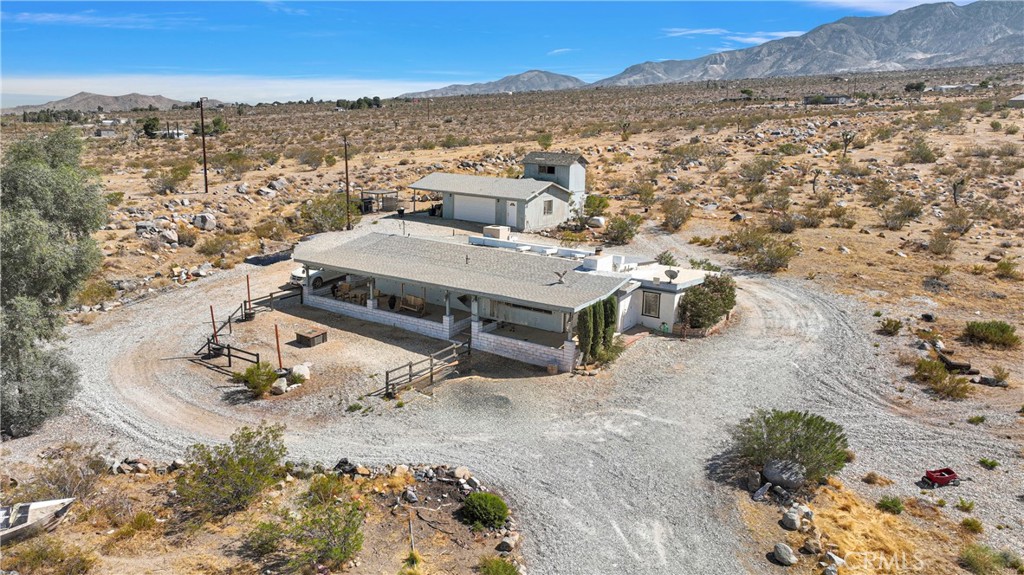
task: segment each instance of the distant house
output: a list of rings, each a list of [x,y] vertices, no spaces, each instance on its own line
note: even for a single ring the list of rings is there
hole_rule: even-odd
[[[176,129],[172,129],[170,130],[163,130],[158,133],[158,137],[166,139],[170,139],[183,140],[188,138],[188,134],[184,130]]]
[[[816,95],[810,95],[802,97],[804,105],[843,105],[849,103],[853,99],[848,95],[825,95],[820,94]]]
[[[1008,106],[1014,108],[1024,108],[1024,94],[1021,94],[1009,99],[1007,103]]]
[[[117,134],[115,130],[108,128],[97,128],[94,133],[95,137],[106,138],[111,138],[116,137]]]
[[[547,153],[535,152],[527,155],[524,161],[524,178],[518,179],[435,172],[410,185],[410,189],[442,195],[442,217],[491,225],[504,225],[516,231],[529,231],[555,227],[572,217],[573,205],[581,205],[585,197],[585,159],[577,154]]]

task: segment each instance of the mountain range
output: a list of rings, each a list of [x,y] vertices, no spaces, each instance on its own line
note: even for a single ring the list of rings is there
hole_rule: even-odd
[[[536,70],[503,78],[495,82],[451,86],[429,91],[405,94],[404,97],[432,97],[510,92],[553,90],[582,87],[638,86],[678,82],[827,74],[1024,63],[1024,2],[1011,0],[980,0],[965,6],[948,3],[924,4],[886,16],[872,17],[848,17],[816,28],[799,36],[783,38],[745,49],[721,52],[690,60],[668,60],[636,64],[613,76],[587,84],[576,78]]]
[[[59,110],[96,111],[102,108],[102,112],[129,111],[136,109],[146,109],[152,106],[160,110],[168,110],[175,106],[187,106],[191,103],[171,99],[158,95],[152,96],[134,93],[118,96],[109,96],[86,92],[81,92],[69,97],[39,105],[26,105],[4,110],[4,112],[35,112],[43,110]],[[207,105],[214,105],[219,102],[210,100]]]

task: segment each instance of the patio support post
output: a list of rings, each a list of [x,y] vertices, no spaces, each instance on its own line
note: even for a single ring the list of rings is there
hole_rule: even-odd
[[[472,320],[473,322],[479,321],[479,307],[478,298],[475,296],[473,296],[471,304],[471,308]]]
[[[451,315],[450,302],[450,293],[449,291],[445,291],[445,295],[444,299],[445,305],[445,316],[447,316]]]

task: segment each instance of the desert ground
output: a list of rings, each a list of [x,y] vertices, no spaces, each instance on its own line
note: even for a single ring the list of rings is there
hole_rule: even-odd
[[[82,369],[82,388],[69,411],[29,437],[3,443],[6,463],[30,462],[46,447],[69,439],[110,444],[111,452],[174,459],[194,442],[223,441],[239,424],[285,422],[289,457],[331,464],[341,458],[376,465],[403,463],[465,465],[508,500],[524,535],[521,551],[526,573],[777,573],[785,569],[764,558],[784,534],[774,505],[757,504],[719,464],[733,425],[756,408],[807,409],[844,425],[855,457],[811,505],[851,552],[906,552],[929,573],[959,573],[958,548],[975,539],[997,548],[1024,549],[1023,358],[1019,350],[970,345],[959,337],[967,321],[996,320],[1024,326],[1024,285],[1014,267],[1024,246],[1024,170],[1021,110],[1001,107],[1024,78],[1020,69],[966,70],[572,92],[392,102],[377,110],[336,111],[330,103],[224,109],[230,131],[207,140],[209,155],[221,157],[205,193],[196,137],[180,142],[139,138],[89,139],[85,157],[112,196],[110,224],[96,235],[106,254],[103,269],[69,313],[66,348]],[[302,326],[327,326],[329,344],[310,349],[284,344],[283,364],[310,362],[313,378],[299,391],[261,401],[241,401],[228,375],[191,360],[209,331],[209,306],[222,318],[244,298],[247,275],[255,297],[282,288],[295,264],[247,265],[245,256],[286,245],[306,233],[296,212],[306,200],[336,192],[345,175],[339,135],[349,135],[352,190],[395,189],[411,209],[409,183],[434,170],[515,176],[518,159],[549,132],[555,149],[577,151],[587,157],[590,190],[611,200],[608,215],[637,214],[643,219],[635,239],[609,251],[653,257],[667,249],[681,262],[707,259],[737,276],[738,310],[723,333],[701,340],[643,336],[597,375],[557,374],[483,354],[427,395],[407,391],[399,404],[376,396],[383,371],[441,348],[440,342],[302,308],[293,298],[234,328],[231,341],[272,358],[275,323],[288,343]],[[998,366],[1010,371],[1008,388],[973,385],[966,399],[943,399],[910,377],[923,340],[937,336],[961,359],[990,375]],[[476,231],[435,218],[372,214],[339,239],[375,231],[444,237]],[[793,247],[794,258],[772,274],[751,269],[750,259],[730,249],[738,230],[766,227],[770,240]],[[925,469],[952,466],[969,479],[953,491],[922,491],[915,483]],[[971,92],[907,94],[905,83],[948,84],[986,79],[1003,86]],[[800,96],[823,88],[865,96],[844,106],[802,106]],[[674,197],[694,207],[679,232],[663,229],[661,202]],[[195,235],[193,247],[135,230],[142,220]],[[897,495],[925,511],[889,517],[873,507],[882,495]],[[154,193],[150,183],[185,160],[189,176],[169,193]],[[569,239],[555,229],[529,238],[537,242],[605,243],[602,229]],[[906,198],[921,208],[898,227],[887,225],[881,214]],[[914,572],[853,557],[843,573]],[[177,282],[178,273],[209,262],[216,267],[208,276]],[[214,213],[215,230],[194,230],[192,215]],[[878,332],[881,318],[900,319],[903,328],[893,337]],[[195,111],[157,113],[163,120],[191,125]],[[966,533],[957,525],[968,515],[983,522],[983,534]],[[5,137],[44,130],[8,120]],[[956,497],[976,503],[970,514],[952,507]],[[273,198],[256,191],[283,178]],[[730,101],[744,88],[753,90],[753,100]],[[1000,461],[993,471],[978,465],[981,457]],[[871,471],[893,482],[863,482]],[[935,155],[928,162],[917,156],[922,145]]]

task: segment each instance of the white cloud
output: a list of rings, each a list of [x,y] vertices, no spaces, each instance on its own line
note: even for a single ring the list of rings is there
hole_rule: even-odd
[[[202,96],[227,102],[245,102],[249,103],[319,99],[355,98],[365,96],[393,97],[404,93],[439,88],[446,84],[436,82],[377,79],[295,77],[265,77],[234,75],[175,75],[120,74],[89,76],[4,76],[3,89],[6,94],[61,94],[61,98],[83,91],[109,95],[120,95],[134,92],[152,95],[161,95],[174,99],[192,102]]]
[[[295,16],[305,16],[310,15],[308,11],[304,9],[295,7],[285,2],[278,0],[265,0],[264,5],[272,12]]]
[[[751,44],[761,44],[773,40],[788,37],[798,36],[805,33],[802,31],[779,31],[775,32],[756,32],[745,34],[741,33],[725,36],[725,39],[740,43]]]
[[[575,51],[577,50],[573,48],[561,48],[555,49],[547,52],[546,56],[552,56],[559,55]]]
[[[666,36],[671,37],[689,36],[698,35],[723,35],[729,33],[729,31],[721,28],[668,28],[663,30]]]
[[[881,14],[891,14],[897,11],[912,7],[929,2],[924,2],[920,0],[815,0],[810,3],[813,4],[834,7],[835,6],[854,9]],[[970,2],[955,1],[956,4],[963,5]]]
[[[0,16],[6,22],[35,25],[57,25],[123,29],[147,29],[178,28],[188,26],[193,26],[203,23],[202,19],[181,13],[161,14],[146,14],[104,15],[98,14],[93,10],[74,13],[27,12],[1,12]]]

